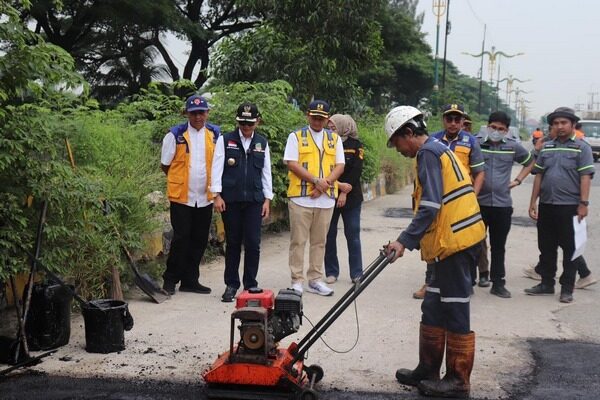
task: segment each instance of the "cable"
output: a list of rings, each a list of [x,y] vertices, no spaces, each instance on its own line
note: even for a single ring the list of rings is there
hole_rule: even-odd
[[[474,10],[470,2],[470,0],[467,0],[467,3],[470,9],[474,16],[480,23],[480,24],[485,25],[485,24],[477,14]]]
[[[349,349],[345,350],[337,350],[333,348],[324,340],[322,336],[318,338],[325,344],[325,346],[335,353],[340,354],[345,354],[351,352],[355,348],[358,343],[360,335],[360,328],[357,309],[356,298],[353,302],[355,311],[356,328],[357,332],[355,341],[353,345]],[[310,319],[305,315],[302,316],[308,321],[310,325],[314,328],[314,325]],[[304,357],[307,358],[309,357]]]

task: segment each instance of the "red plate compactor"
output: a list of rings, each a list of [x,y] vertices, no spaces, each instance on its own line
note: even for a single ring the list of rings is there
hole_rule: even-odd
[[[207,386],[208,397],[212,399],[269,399],[278,398],[292,400],[318,400],[318,395],[313,386],[323,378],[323,369],[317,365],[305,366],[304,361],[305,354],[330,326],[390,262],[382,249],[378,258],[365,270],[362,278],[352,286],[299,343],[293,342],[286,348],[279,347],[280,340],[298,331],[302,321],[302,294],[292,289],[281,289],[276,297],[271,290],[256,289],[242,292],[237,298],[235,308],[231,316],[230,341],[229,350],[219,356],[210,369],[202,374]],[[235,320],[241,321],[238,327],[240,334],[240,340],[235,344]]]

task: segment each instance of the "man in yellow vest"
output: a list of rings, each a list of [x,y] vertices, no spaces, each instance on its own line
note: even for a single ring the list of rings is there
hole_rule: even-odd
[[[334,293],[322,280],[324,272],[323,262],[324,258],[326,238],[337,197],[337,180],[344,171],[345,157],[342,141],[337,134],[325,128],[329,117],[329,105],[325,101],[315,100],[309,104],[307,115],[309,125],[289,134],[285,150],[284,161],[287,165],[289,182],[287,193],[291,235],[290,239],[289,262],[291,273],[292,288],[301,293],[303,292],[304,274],[304,255],[307,239],[310,243],[309,256],[309,265],[306,276],[308,280],[307,291],[328,297]]]
[[[177,282],[181,282],[180,291],[206,294],[210,293],[211,289],[199,283],[199,265],[207,245],[212,215],[212,193],[208,190],[211,180],[211,168],[215,143],[219,134],[218,127],[206,123],[209,112],[209,106],[205,98],[194,94],[186,100],[185,107],[188,122],[172,127],[163,139],[161,155],[161,168],[167,176],[167,194],[170,201],[170,217],[173,230],[173,237],[165,271],[163,275],[163,289],[173,296]]]
[[[436,138],[428,136],[422,113],[418,109],[408,106],[400,106],[391,110],[386,117],[385,129],[389,138],[387,146],[394,147],[406,157],[416,158],[416,176],[413,197],[414,219],[398,238],[386,247],[391,262],[403,256],[405,249],[413,250],[420,247],[422,259],[433,268],[432,278],[421,307],[422,315],[420,328],[419,363],[415,370],[398,369],[395,376],[400,383],[418,387],[421,393],[428,396],[465,398],[470,394],[470,375],[473,367],[475,347],[475,334],[470,329],[471,268],[475,266],[485,231],[476,196],[468,170],[448,147]],[[440,381],[440,370],[445,351],[446,357],[446,375]]]

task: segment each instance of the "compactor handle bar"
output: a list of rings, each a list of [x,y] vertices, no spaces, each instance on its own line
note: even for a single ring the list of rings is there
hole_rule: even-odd
[[[380,250],[380,255],[367,267],[362,276],[340,299],[321,319],[298,344],[297,351],[291,364],[289,365],[293,365],[298,361],[304,359],[304,355],[308,350],[323,334],[333,323],[376,277],[390,262],[395,256],[395,251],[386,256],[385,250]]]

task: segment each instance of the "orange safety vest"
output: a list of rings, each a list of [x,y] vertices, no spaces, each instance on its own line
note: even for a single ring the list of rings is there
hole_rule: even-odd
[[[183,128],[183,124],[172,128],[171,133],[176,137],[176,151],[173,159],[170,165],[167,176],[167,195],[170,201],[185,204],[188,202],[189,178],[191,143],[187,126],[187,122]],[[219,135],[205,125],[205,166],[207,174],[206,189],[207,200],[211,201],[213,196],[209,189],[211,182],[211,175],[212,163],[216,139]]]

